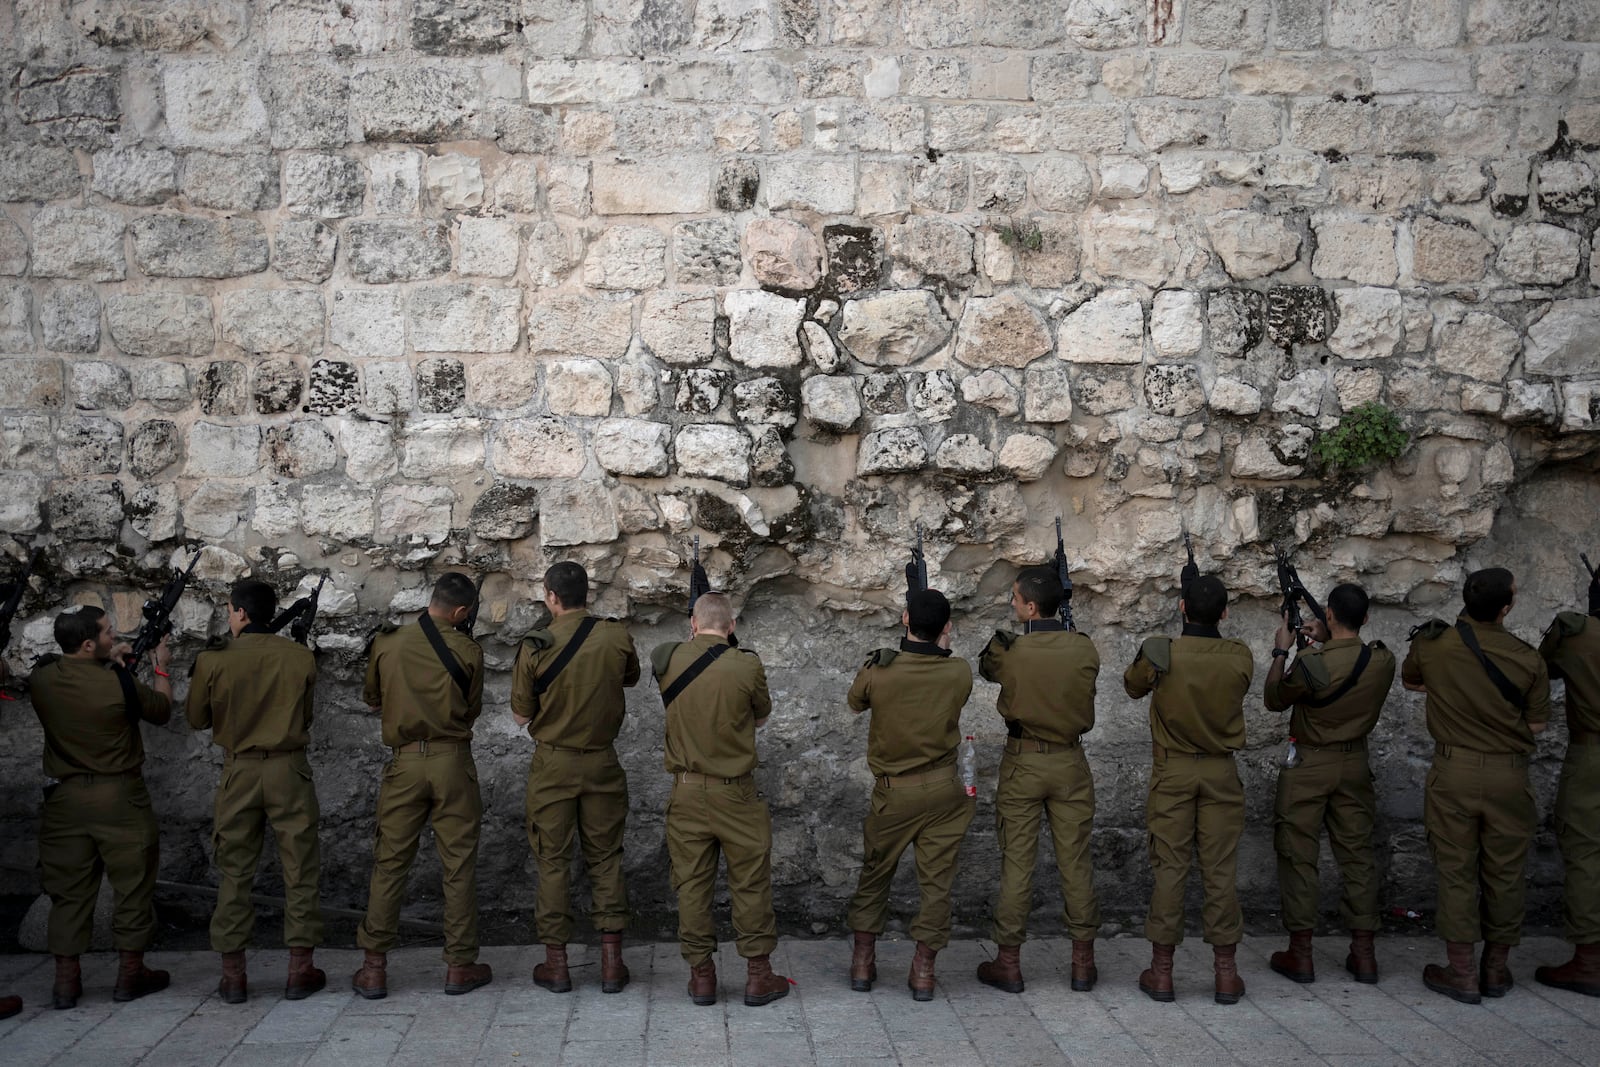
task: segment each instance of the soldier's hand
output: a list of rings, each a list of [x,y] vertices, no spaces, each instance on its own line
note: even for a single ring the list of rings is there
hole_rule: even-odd
[[[113,645],[110,656],[111,661],[118,665],[126,665],[129,658],[132,654],[132,646],[130,642],[120,641]]]
[[[1331,638],[1331,634],[1326,624],[1321,620],[1313,618],[1309,623],[1302,628],[1302,632],[1313,642],[1320,644],[1324,643]]]
[[[1287,650],[1295,645],[1295,634],[1289,624],[1287,612],[1280,614],[1280,624],[1274,636],[1274,648]]]
[[[171,660],[171,653],[167,635],[163,635],[153,650],[152,659],[154,666],[158,669],[165,671]]]
[[[948,650],[951,648],[952,640],[952,628],[947,628],[940,636],[937,642],[938,647]]]

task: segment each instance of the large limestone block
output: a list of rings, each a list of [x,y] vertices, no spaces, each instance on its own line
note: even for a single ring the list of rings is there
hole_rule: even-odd
[[[1563,227],[1544,223],[1529,223],[1515,227],[1503,244],[1496,260],[1496,266],[1500,273],[1513,282],[1531,285],[1558,285],[1576,278],[1580,264],[1582,240],[1579,234]]]
[[[1058,451],[1056,443],[1048,438],[1031,434],[1012,434],[1005,439],[996,461],[998,468],[1010,474],[1019,481],[1026,482],[1038,480],[1046,474]]]
[[[690,424],[679,429],[673,444],[675,458],[679,474],[688,477],[701,477],[719,480],[732,485],[743,486],[749,483],[751,443],[749,436],[737,427],[712,424]]]
[[[1298,259],[1301,237],[1278,217],[1252,211],[1234,210],[1207,217],[1205,224],[1213,248],[1222,259],[1227,272],[1238,280],[1264,277],[1289,267]]]
[[[1159,286],[1169,281],[1178,265],[1180,251],[1171,219],[1152,211],[1141,208],[1091,215],[1088,225],[1093,252],[1091,265],[1103,278],[1135,281],[1150,286]]]
[[[367,159],[372,212],[381,216],[405,216],[415,214],[420,204],[423,155],[412,149],[399,149],[374,154]]]
[[[173,144],[184,146],[210,148],[257,145],[265,141],[269,127],[268,112],[259,92],[255,65],[229,59],[170,59],[163,68],[163,92],[167,128]]]
[[[1494,247],[1466,221],[1447,221],[1425,216],[1419,216],[1411,222],[1412,248],[1412,272],[1419,281],[1440,283],[1475,282],[1484,276],[1487,261]]]
[[[928,461],[927,447],[921,433],[915,427],[893,427],[867,433],[860,439],[857,458],[857,474],[862,476],[876,474],[907,473],[921,470]]]
[[[1262,407],[1262,399],[1260,391],[1253,386],[1236,380],[1225,378],[1218,378],[1213,386],[1210,397],[1211,408],[1218,413],[1237,415],[1253,415],[1259,413]]]
[[[286,478],[300,479],[332,469],[336,465],[338,456],[333,436],[317,421],[298,420],[287,425],[273,426],[267,429],[263,450],[264,458],[274,472]]]
[[[709,362],[714,354],[714,336],[717,308],[715,295],[708,291],[657,290],[646,295],[640,321],[640,338],[657,359],[674,366],[693,366]]]
[[[1170,358],[1192,356],[1198,353],[1202,344],[1205,314],[1201,294],[1186,290],[1164,290],[1154,295],[1150,319],[1150,334],[1152,346],[1157,355]]]
[[[981,367],[999,366],[1020,368],[1049,353],[1054,344],[1048,326],[1041,315],[1016,294],[1006,293],[994,298],[972,298],[967,301],[957,332],[954,357],[968,366]]]
[[[508,219],[464,216],[457,220],[457,242],[459,251],[457,270],[460,274],[486,277],[507,278],[515,274],[521,254],[521,227],[517,223]]]
[[[906,265],[919,274],[961,283],[970,280],[974,270],[974,242],[972,234],[967,228],[947,219],[924,216],[912,216],[892,231],[890,250],[895,260]]]
[[[760,377],[736,383],[733,392],[733,411],[736,421],[748,427],[767,425],[775,426],[785,431],[792,429],[798,420],[797,409],[800,401],[786,382],[776,377]]]
[[[603,420],[596,429],[593,440],[596,459],[605,470],[617,475],[647,477],[664,477],[669,471],[668,445],[671,437],[670,428],[664,424],[640,419],[621,418]]]
[[[932,292],[920,289],[888,291],[847,301],[843,310],[843,321],[838,333],[839,340],[856,360],[874,366],[905,366],[919,361],[939,349],[951,335],[951,324]]]
[[[1038,161],[1029,180],[1030,189],[1036,204],[1045,211],[1078,211],[1087,205],[1093,190],[1093,180],[1087,167],[1079,160],[1069,157],[1047,157]]]
[[[532,479],[575,478],[582,474],[587,458],[582,437],[562,420],[554,418],[511,419],[500,423],[494,434],[492,460],[496,473],[504,477]]]
[[[941,442],[935,453],[934,462],[939,469],[961,474],[983,474],[992,471],[995,465],[995,454],[974,434],[953,434]]]
[[[180,185],[183,194],[191,206],[230,211],[268,210],[277,207],[280,199],[278,165],[274,156],[264,153],[234,154],[196,151],[184,156]]]
[[[1136,364],[1142,362],[1144,354],[1144,318],[1142,305],[1136,293],[1125,289],[1105,290],[1065,317],[1058,329],[1058,354],[1061,359],[1076,363]]]
[[[1025,371],[1023,415],[1028,422],[1043,423],[1067,422],[1072,418],[1073,406],[1069,372],[1065,366],[1046,364],[1029,368]]]
[[[403,355],[405,346],[405,320],[400,293],[384,290],[343,289],[335,291],[329,323],[329,340],[351,357],[391,357]]]
[[[627,353],[632,337],[632,303],[626,300],[596,299],[566,294],[548,294],[530,306],[528,316],[529,349],[533,353],[575,354],[604,359],[618,359]]]
[[[1464,375],[1481,381],[1501,383],[1521,350],[1521,341],[1516,329],[1499,317],[1487,312],[1466,312],[1459,321],[1446,324],[1441,330],[1435,350],[1435,362],[1441,371]]]
[[[303,281],[319,284],[327,280],[333,272],[338,239],[336,231],[321,221],[309,220],[287,220],[279,226],[274,236],[273,267],[284,280]]]
[[[545,548],[587,544],[606,544],[616,540],[619,534],[615,502],[611,493],[602,483],[584,481],[563,481],[541,490],[540,541]]]
[[[114,419],[102,417],[76,417],[60,419],[56,435],[56,455],[60,474],[69,478],[118,473],[122,467],[123,431],[121,423]]]
[[[804,358],[799,339],[799,330],[805,311],[805,301],[785,298],[762,290],[732,290],[724,296],[724,307],[730,323],[730,357],[737,363],[754,368],[789,367],[798,366]]]
[[[1544,315],[1528,329],[1524,373],[1559,376],[1594,375],[1597,367],[1596,339],[1600,337],[1600,299],[1556,300]]]
[[[32,291],[29,286],[18,284],[0,284],[0,351],[13,352],[23,352],[32,350],[34,346],[31,324],[32,312]]]
[[[411,422],[406,428],[399,465],[401,474],[409,478],[425,478],[462,475],[483,470],[485,453],[483,426],[477,419],[446,418]]]
[[[798,209],[812,211],[824,215],[846,215],[854,211],[856,185],[853,158],[808,158],[781,156],[770,158],[766,163],[762,190],[765,204],[770,211]]]
[[[375,67],[355,72],[350,87],[350,107],[363,138],[369,143],[427,143],[491,136],[492,114],[486,103],[476,68],[449,62],[433,63],[408,62],[400,65]]]
[[[167,292],[110,295],[105,304],[106,323],[113,343],[126,354],[141,356],[201,356],[210,354],[215,341],[211,302],[204,296]]]
[[[1233,477],[1269,480],[1297,479],[1303,471],[1311,434],[1307,428],[1291,425],[1280,435],[1267,432],[1252,432],[1242,439],[1234,450],[1230,471]]]
[[[1018,390],[1002,371],[990,369],[963,378],[960,383],[961,398],[964,403],[979,405],[990,408],[1000,415],[1008,417],[1016,415],[1020,409]]]
[[[245,477],[257,473],[260,465],[261,428],[254,425],[231,426],[201,421],[196,423],[189,431],[185,474],[191,477]]]
[[[33,144],[19,140],[0,146],[0,201],[50,201],[75,196],[82,191],[82,180],[76,160],[71,151],[64,147]]]
[[[1398,274],[1393,223],[1388,220],[1325,214],[1314,217],[1312,223],[1316,244],[1312,260],[1312,272],[1320,278],[1345,279],[1371,285],[1393,285]]]
[[[338,541],[352,541],[372,537],[374,522],[374,507],[372,490],[344,485],[306,485],[302,493],[301,510],[303,528],[306,534],[326,536]]]
[[[1327,343],[1330,350],[1345,359],[1362,360],[1390,356],[1398,349],[1403,333],[1404,312],[1400,293],[1392,289],[1372,287],[1341,289],[1335,295],[1339,323]]]
[[[552,362],[546,370],[545,397],[551,414],[578,416],[603,416],[609,414],[612,402],[613,380],[605,364],[593,359],[575,359]]]
[[[131,225],[134,242],[134,259],[140,270],[150,276],[212,278],[217,279],[242,276],[266,270],[269,257],[269,245],[262,225],[253,219],[215,219],[176,215],[149,215],[135,220]]]
[[[847,432],[853,428],[862,415],[861,401],[854,379],[846,375],[816,375],[806,379],[800,386],[804,417],[818,427],[837,433]]]
[[[79,361],[72,364],[69,369],[70,393],[73,407],[79,411],[124,409],[132,403],[131,377],[126,370],[114,364],[96,361]]]
[[[802,291],[814,288],[823,276],[822,247],[810,229],[796,222],[784,219],[758,218],[747,224],[743,236],[744,258],[760,284],[780,289]]]
[[[677,224],[673,231],[673,254],[675,279],[681,285],[732,285],[737,283],[741,268],[740,239],[738,227],[728,219],[713,218],[687,221]]]
[[[539,363],[518,354],[473,360],[469,369],[468,396],[474,406],[480,409],[496,411],[508,411],[523,408],[532,402],[539,393]]]
[[[452,267],[448,225],[442,221],[358,220],[349,224],[345,232],[349,271],[359,280],[374,284],[427,279],[444,273]]]
[[[123,247],[124,222],[120,215],[94,208],[81,209],[62,206],[45,206],[35,215],[32,223],[33,241],[33,274],[38,277],[83,279],[89,281],[120,281],[126,276],[126,262]],[[265,266],[264,254],[261,265]]]
[[[645,95],[647,88],[645,81],[646,70],[640,63],[623,60],[564,59],[532,62],[528,64],[526,79],[527,100],[537,106],[579,103],[617,103]]]
[[[458,284],[415,288],[407,296],[407,313],[413,349],[420,352],[507,352],[516,347],[520,334],[522,307],[520,289],[487,287]]]
[[[583,265],[584,283],[594,288],[614,290],[646,290],[660,284],[665,279],[666,237],[653,227],[633,226],[615,226],[606,230],[590,248]]]
[[[357,418],[339,419],[339,443],[345,457],[345,473],[349,479],[357,483],[370,484],[392,477],[398,470],[398,459],[393,428],[388,424]],[[482,437],[480,432],[478,436],[480,450]]]
[[[1206,399],[1198,368],[1190,364],[1158,364],[1147,368],[1144,379],[1144,393],[1150,409],[1154,414],[1177,417],[1185,417],[1203,409]]]
[[[362,410],[375,414],[397,414],[409,412],[415,407],[416,399],[415,380],[409,364],[397,361],[368,363],[363,367],[362,380],[363,391]]]
[[[671,160],[597,162],[591,175],[594,212],[603,215],[693,214],[711,210],[712,177],[710,164],[704,160],[677,159]]]
[[[345,156],[332,154],[309,153],[291,155],[284,161],[283,174],[284,205],[292,215],[314,218],[341,218],[359,214],[362,209],[366,188],[366,176],[359,161]]]
[[[28,239],[17,225],[8,217],[0,216],[0,276],[20,276],[26,272],[30,256]]]
[[[38,315],[44,346],[51,351],[93,353],[98,350],[100,342],[101,305],[96,287],[87,283],[60,282],[51,286],[44,294],[39,304]]]
[[[221,331],[223,340],[251,353],[297,353],[315,355],[323,349],[324,311],[320,290],[238,290],[222,294]]]
[[[96,192],[110,200],[133,205],[157,205],[171,197],[177,192],[177,158],[167,150],[134,146],[120,146],[97,151],[93,157],[93,187]]]

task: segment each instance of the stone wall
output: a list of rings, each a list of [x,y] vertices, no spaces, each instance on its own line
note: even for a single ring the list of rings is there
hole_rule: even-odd
[[[451,565],[489,575],[480,630],[494,674],[477,750],[489,813],[480,876],[486,909],[527,909],[533,882],[520,814],[529,743],[510,724],[507,671],[551,560],[578,559],[596,576],[598,610],[630,619],[642,649],[685,632],[686,549],[698,534],[714,581],[742,604],[741,635],[767,660],[778,709],[760,741],[775,815],[777,902],[790,928],[837,931],[859,859],[866,732],[842,698],[864,651],[894,639],[911,531],[925,527],[931,579],[958,604],[956,651],[971,658],[998,624],[1016,567],[1047,559],[1060,512],[1078,585],[1077,614],[1106,661],[1097,727],[1087,745],[1100,787],[1095,849],[1108,915],[1136,916],[1144,900],[1145,709],[1123,698],[1116,677],[1144,635],[1173,627],[1182,528],[1240,597],[1228,626],[1265,653],[1273,620],[1272,545],[1289,547],[1314,588],[1357,579],[1378,597],[1373,632],[1397,648],[1418,616],[1453,613],[1463,573],[1494,560],[1518,569],[1524,595],[1511,622],[1529,638],[1581,589],[1576,547],[1600,547],[1600,254],[1595,237],[1600,131],[1600,9],[1588,0],[606,0],[0,1],[0,527],[12,556],[38,544],[49,557],[8,653],[17,671],[48,646],[48,617],[68,600],[106,601],[126,628],[169,566],[204,544],[199,582],[183,604],[181,661],[222,625],[215,603],[236,576],[259,575],[289,596],[330,572],[318,637],[323,673],[313,755],[324,807],[328,903],[362,906],[381,746],[356,684],[366,633],[422,605],[431,578]],[[1433,884],[1419,819],[1427,743],[1418,700],[1397,690],[1377,735],[1386,901],[1426,906]],[[147,731],[167,879],[205,884],[215,750],[181,724]],[[627,867],[643,914],[668,914],[658,699],[649,685],[634,694],[622,745],[633,788]],[[0,760],[0,884],[31,891],[39,737],[19,704]],[[1254,914],[1275,906],[1269,798],[1284,725],[1251,698],[1243,766],[1251,807],[1240,878]],[[1397,462],[1358,475],[1323,469],[1311,443],[1369,400],[1397,410],[1414,440]],[[984,920],[996,862],[989,795],[1003,731],[981,683],[963,721],[981,739],[985,784],[956,896],[962,920]],[[1531,866],[1535,904],[1548,916],[1560,865],[1543,822]],[[1534,769],[1542,813],[1548,813],[1563,733],[1554,728]],[[437,913],[437,882],[425,857],[414,894],[417,916]]]

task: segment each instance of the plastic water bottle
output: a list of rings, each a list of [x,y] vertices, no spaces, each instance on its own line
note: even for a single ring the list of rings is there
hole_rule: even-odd
[[[1295,737],[1291,736],[1288,739],[1288,746],[1285,754],[1281,762],[1282,767],[1287,768],[1294,768],[1301,764],[1301,758],[1297,748]]]
[[[961,780],[967,796],[976,797],[977,791],[976,787],[977,761],[973,735],[966,735],[959,749],[958,760]]]

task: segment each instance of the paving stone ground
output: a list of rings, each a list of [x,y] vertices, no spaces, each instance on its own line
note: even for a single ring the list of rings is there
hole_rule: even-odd
[[[1443,956],[1439,941],[1392,937],[1379,942],[1384,978],[1376,987],[1356,984],[1343,973],[1344,939],[1317,939],[1317,983],[1298,986],[1270,972],[1266,961],[1278,938],[1251,937],[1238,955],[1248,995],[1235,1007],[1212,1003],[1208,949],[1192,938],[1177,953],[1175,1004],[1154,1004],[1135,988],[1149,950],[1142,939],[1118,938],[1098,943],[1100,982],[1091,994],[1069,992],[1070,941],[1029,941],[1023,957],[1028,992],[1011,996],[979,985],[972,970],[994,950],[987,941],[958,941],[939,956],[940,987],[932,1003],[915,1004],[903,985],[913,946],[905,940],[880,943],[880,984],[870,995],[853,993],[845,980],[850,952],[847,941],[784,941],[773,961],[796,982],[790,997],[763,1008],[742,1006],[743,965],[729,945],[718,958],[723,998],[716,1007],[694,1007],[685,996],[686,969],[674,944],[635,944],[625,951],[634,982],[620,995],[600,994],[596,949],[573,946],[574,993],[556,996],[531,985],[530,969],[542,950],[529,947],[489,948],[482,954],[497,975],[493,984],[466,996],[446,997],[438,948],[407,948],[390,954],[389,998],[365,1002],[347,989],[360,954],[349,949],[319,952],[331,989],[298,1003],[280,998],[286,952],[263,949],[250,955],[252,997],[242,1006],[227,1006],[215,997],[216,957],[209,953],[152,953],[152,962],[173,972],[172,989],[130,1004],[113,1004],[114,956],[85,956],[85,996],[72,1012],[49,1009],[50,962],[39,955],[0,955],[0,988],[26,998],[24,1014],[0,1023],[0,1063],[13,1067],[73,1064],[79,1067],[365,1067],[448,1064],[626,1067],[630,1065],[964,1065],[1323,1064],[1352,1067],[1600,1064],[1600,1000],[1540,987],[1531,977],[1536,964],[1565,960],[1568,946],[1553,937],[1531,938],[1512,954],[1516,987],[1506,998],[1465,1007],[1426,991],[1419,978],[1422,964]]]

